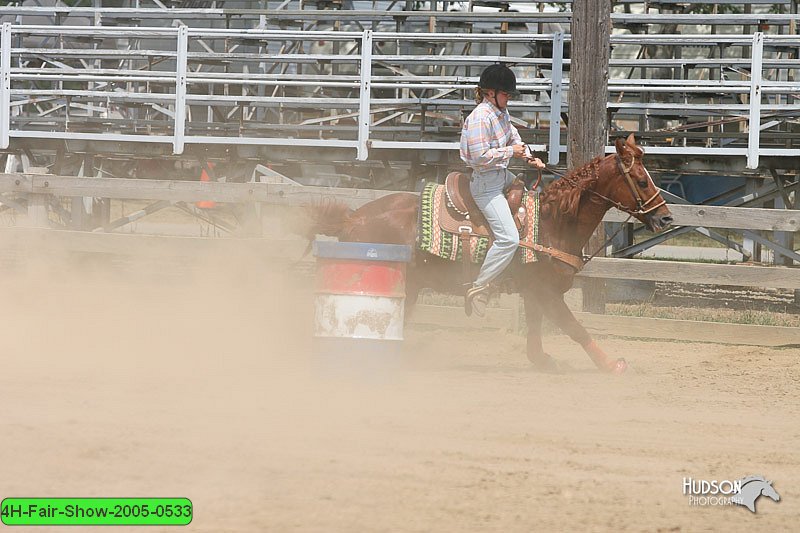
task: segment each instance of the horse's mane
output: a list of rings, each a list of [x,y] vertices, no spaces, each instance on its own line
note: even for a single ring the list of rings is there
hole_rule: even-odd
[[[557,224],[561,220],[575,219],[578,215],[578,209],[583,191],[594,187],[598,179],[596,168],[606,156],[598,156],[586,164],[568,173],[565,178],[555,180],[543,191],[542,198],[543,215],[552,216]]]
[[[740,480],[741,482],[741,486],[743,487],[747,484],[754,481],[758,481],[762,482],[769,483],[763,476],[749,476]]]

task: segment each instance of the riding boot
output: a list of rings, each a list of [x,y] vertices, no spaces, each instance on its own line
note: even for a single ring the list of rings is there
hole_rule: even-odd
[[[465,313],[470,317],[474,312],[477,317],[484,317],[489,295],[489,286],[474,286],[467,290],[465,301]]]

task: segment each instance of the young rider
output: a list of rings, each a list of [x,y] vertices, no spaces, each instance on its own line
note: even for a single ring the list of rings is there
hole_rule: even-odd
[[[494,241],[487,254],[478,276],[466,296],[466,312],[484,316],[490,284],[511,262],[519,244],[519,234],[503,192],[514,181],[514,175],[506,169],[512,158],[524,159],[532,166],[540,169],[545,167],[540,159],[527,156],[525,147],[517,130],[512,124],[506,107],[510,99],[520,94],[516,89],[516,77],[509,68],[501,64],[495,64],[486,68],[481,75],[475,98],[477,106],[465,121],[461,136],[460,157],[472,170],[470,189],[475,201],[487,220],[494,237]]]

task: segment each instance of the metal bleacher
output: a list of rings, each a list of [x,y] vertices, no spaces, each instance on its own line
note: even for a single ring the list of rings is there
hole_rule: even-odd
[[[461,121],[473,106],[472,91],[482,67],[500,60],[514,66],[524,95],[511,109],[524,140],[547,152],[550,164],[564,164],[569,85],[570,13],[532,2],[351,2],[340,1],[150,2],[115,2],[123,7],[50,7],[19,5],[1,6],[3,86],[0,90],[0,148],[38,150],[56,156],[57,152],[128,153],[168,158],[195,157],[194,151],[236,150],[240,157],[266,161],[362,161],[367,168],[371,161],[405,160],[444,169],[454,163]],[[620,2],[614,11],[608,112],[611,135],[635,132],[651,154],[663,157],[665,167],[674,157],[725,158],[735,172],[764,166],[795,171],[800,145],[800,42],[796,2],[718,2],[720,11],[709,16],[684,13],[694,2],[668,0],[659,2]]]

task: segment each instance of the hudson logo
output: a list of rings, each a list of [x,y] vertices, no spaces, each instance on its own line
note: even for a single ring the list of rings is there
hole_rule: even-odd
[[[740,505],[746,507],[752,512],[756,513],[756,501],[761,495],[766,496],[777,502],[780,500],[780,496],[772,486],[772,482],[761,476],[750,476],[737,480],[698,480],[691,478],[683,478],[683,494],[688,497],[689,505],[696,506],[731,505]]]

